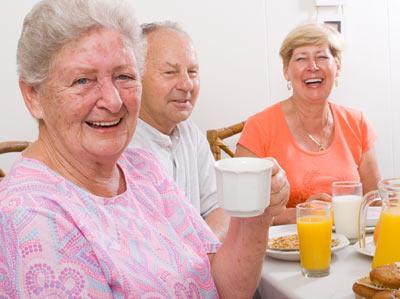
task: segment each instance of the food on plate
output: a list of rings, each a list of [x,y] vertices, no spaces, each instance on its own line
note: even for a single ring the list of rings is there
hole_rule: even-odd
[[[290,234],[292,235],[288,235],[274,238],[270,239],[268,243],[268,247],[271,249],[282,250],[298,250],[299,246],[298,235],[296,234]]]
[[[392,264],[379,266],[374,269],[370,272],[369,277],[364,277],[356,281],[353,285],[353,292],[360,297],[368,299],[379,299],[400,298],[400,263],[394,263]]]
[[[269,249],[278,250],[286,250],[288,251],[299,250],[299,244],[298,235],[296,234],[290,234],[288,235],[274,238],[270,239],[268,243],[268,247]],[[338,246],[340,242],[339,239],[335,238],[336,239],[332,239],[331,246],[332,247]]]
[[[370,272],[370,279],[375,285],[382,286],[380,285],[390,288],[395,289],[399,289],[400,287],[400,263],[397,264],[395,263],[387,265],[383,265],[374,269]]]
[[[381,291],[375,294],[372,298],[373,299],[396,299],[400,298],[400,290],[393,290],[389,291]]]
[[[353,284],[352,289],[355,294],[362,298],[367,298],[367,299],[371,298],[376,294],[381,291],[384,291],[384,289],[373,285],[369,278],[370,277],[364,277],[360,279],[359,279]]]

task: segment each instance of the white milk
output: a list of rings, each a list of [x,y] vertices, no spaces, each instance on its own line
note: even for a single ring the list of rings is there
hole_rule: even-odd
[[[358,218],[362,197],[357,195],[343,195],[341,196],[334,196],[332,199],[332,204],[334,211],[335,232],[345,235],[349,239],[358,239]]]

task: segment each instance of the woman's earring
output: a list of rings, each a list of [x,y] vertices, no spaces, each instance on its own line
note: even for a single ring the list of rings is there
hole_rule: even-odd
[[[287,83],[287,89],[290,90],[292,89],[292,85],[291,81],[288,80]]]
[[[335,82],[335,87],[338,87],[338,79],[336,77]]]

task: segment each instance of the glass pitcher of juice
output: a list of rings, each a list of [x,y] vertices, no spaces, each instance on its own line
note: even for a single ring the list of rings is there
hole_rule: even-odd
[[[377,240],[375,253],[372,264],[372,268],[382,265],[400,261],[400,178],[384,179],[378,183],[378,190],[371,191],[364,196],[360,209],[359,218],[359,243],[361,248],[365,248],[365,229],[367,210],[370,205],[375,202],[382,202],[382,208],[379,221],[380,223],[380,228]]]

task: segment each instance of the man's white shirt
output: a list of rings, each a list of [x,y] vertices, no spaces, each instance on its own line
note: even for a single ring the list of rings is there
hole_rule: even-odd
[[[214,160],[207,139],[197,126],[189,120],[179,123],[170,136],[162,133],[140,119],[138,119],[136,130],[132,141],[129,147],[136,147],[149,151],[155,155],[164,167],[167,173],[175,182],[184,193],[188,199],[204,218],[213,210],[218,207],[216,195],[216,182],[214,166]]]

